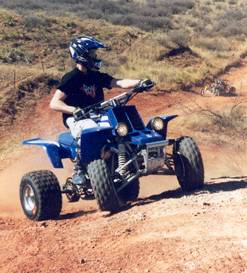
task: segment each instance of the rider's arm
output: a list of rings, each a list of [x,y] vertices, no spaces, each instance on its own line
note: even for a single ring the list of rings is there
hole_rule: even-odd
[[[71,114],[75,111],[76,107],[67,105],[64,101],[66,99],[67,95],[60,90],[58,88],[55,93],[50,102],[50,108],[56,111],[57,111],[65,113]]]
[[[125,79],[113,79],[111,82],[111,87],[127,88],[131,88],[137,85],[140,81],[141,80]]]

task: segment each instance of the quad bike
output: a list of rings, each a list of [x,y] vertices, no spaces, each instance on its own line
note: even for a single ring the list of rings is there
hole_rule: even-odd
[[[183,191],[192,191],[202,188],[204,183],[204,170],[202,158],[198,146],[191,137],[184,136],[177,139],[167,139],[167,132],[168,122],[178,116],[176,115],[154,117],[145,125],[135,106],[127,104],[134,96],[152,88],[154,84],[148,79],[134,88],[113,98],[85,109],[85,117],[89,117],[98,123],[99,127],[83,130],[79,142],[74,139],[70,132],[61,133],[56,141],[44,140],[39,138],[22,141],[26,145],[35,145],[43,147],[46,151],[54,168],[63,168],[62,159],[69,158],[74,162],[74,168],[73,175],[67,179],[62,188],[53,172],[46,170],[33,171],[26,174],[22,177],[20,188],[20,200],[25,215],[32,220],[44,220],[57,218],[61,212],[62,202],[62,194],[65,194],[70,202],[75,202],[81,199],[96,199],[100,210],[114,212],[118,211],[129,202],[137,199],[139,192],[139,178],[150,174],[165,173],[176,175],[179,183]],[[101,126],[102,120],[108,122],[108,126]],[[168,153],[167,148],[170,144],[172,152]]]

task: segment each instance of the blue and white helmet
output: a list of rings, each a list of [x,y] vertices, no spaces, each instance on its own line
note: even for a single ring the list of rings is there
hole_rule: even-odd
[[[101,65],[101,60],[97,58],[89,56],[89,54],[90,50],[95,49],[103,48],[107,48],[108,47],[96,39],[92,37],[86,36],[82,36],[84,37],[77,38],[72,40],[70,44],[69,49],[71,57],[76,63],[80,63],[84,65],[89,69],[100,69]]]

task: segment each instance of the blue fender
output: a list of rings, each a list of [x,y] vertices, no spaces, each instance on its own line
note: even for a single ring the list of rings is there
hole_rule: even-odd
[[[63,164],[61,159],[63,158],[62,155],[62,149],[59,143],[55,141],[45,140],[44,140],[40,138],[33,138],[35,139],[31,139],[25,140],[22,142],[22,144],[27,145],[34,145],[43,147],[47,154],[54,168],[63,168]]]
[[[111,127],[95,127],[97,128],[87,129],[82,131],[81,136],[81,163],[83,164],[87,164],[92,161],[101,158],[101,152],[103,147],[114,137],[113,132],[113,128]]]
[[[167,123],[173,119],[179,116],[177,115],[169,115],[167,116],[165,115],[160,117]]]
[[[138,146],[141,145],[146,144],[152,142],[160,141],[163,140],[163,137],[158,133],[152,130],[144,129],[146,130],[135,131],[129,134],[127,138],[127,140],[133,144]]]

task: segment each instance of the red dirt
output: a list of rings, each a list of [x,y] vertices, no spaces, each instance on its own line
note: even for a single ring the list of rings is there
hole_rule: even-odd
[[[244,162],[246,155],[244,150],[235,155],[234,147],[218,147],[214,145],[207,146],[198,139],[205,164],[206,178],[206,189],[191,195],[184,195],[180,190],[174,176],[151,176],[141,179],[141,192],[139,200],[126,210],[114,215],[98,212],[95,201],[81,201],[71,205],[64,199],[62,213],[59,221],[31,222],[24,217],[19,204],[18,189],[21,176],[26,172],[37,169],[52,169],[43,151],[36,148],[16,146],[15,151],[11,151],[1,163],[0,180],[0,269],[0,273],[63,272],[167,272],[171,273],[186,272],[196,273],[247,272],[247,235],[246,231],[247,211],[247,169]],[[140,95],[134,101],[145,119],[159,113],[171,114],[176,113],[183,114],[182,107],[194,101],[204,104],[215,102],[212,98],[205,98],[188,93],[174,93],[156,96],[151,94]],[[15,132],[22,138],[30,138],[38,135],[47,138],[55,138],[63,129],[59,115],[47,109],[49,98],[44,98],[37,106],[32,116],[8,132],[5,139]],[[226,76],[233,82],[239,82],[245,75],[246,66]],[[68,161],[64,170],[54,170],[61,183],[71,173],[71,165]],[[176,120],[171,125],[170,135],[177,136],[190,133],[182,128],[176,128]],[[217,103],[220,108],[232,102],[232,98],[216,98]]]

